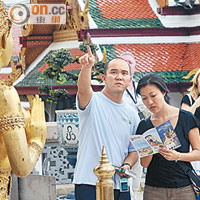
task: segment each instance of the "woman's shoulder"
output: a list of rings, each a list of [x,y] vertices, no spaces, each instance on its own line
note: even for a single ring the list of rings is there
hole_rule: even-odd
[[[182,104],[183,103],[184,103],[188,105],[190,104],[190,100],[188,94],[187,94],[185,95],[184,95],[181,101],[181,106]]]
[[[190,106],[194,103],[195,100],[193,98],[190,94],[186,94],[186,96],[185,94],[181,101],[181,105],[184,103]]]

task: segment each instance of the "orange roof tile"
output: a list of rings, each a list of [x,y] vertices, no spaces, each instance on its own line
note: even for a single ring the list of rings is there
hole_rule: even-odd
[[[41,72],[45,70],[48,66],[48,64],[45,64],[41,66],[38,70],[38,72]]]
[[[137,1],[129,0],[96,0],[96,2],[103,17],[110,19],[124,19],[122,18],[127,19],[142,19],[149,18],[149,19],[153,18],[157,18],[150,5],[149,4],[148,0],[141,0]]]
[[[184,43],[181,43],[177,44],[126,44],[114,45],[113,47],[115,50],[115,54],[119,55],[123,52],[128,51],[132,53],[135,57],[136,61],[136,71],[139,72],[155,72],[155,71],[159,72],[164,71],[164,72],[169,71],[174,71],[181,70],[179,71],[190,70],[199,67],[200,59],[200,43],[194,43],[188,44]]]

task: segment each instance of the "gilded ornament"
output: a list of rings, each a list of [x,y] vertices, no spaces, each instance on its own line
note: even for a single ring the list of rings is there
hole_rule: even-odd
[[[17,177],[24,177],[30,174],[34,168],[45,144],[46,138],[46,130],[47,132],[44,110],[44,102],[42,102],[38,95],[35,95],[33,99],[32,99],[30,111],[25,111],[21,105],[19,96],[16,90],[12,85],[20,76],[24,72],[25,66],[24,56],[26,49],[22,49],[17,65],[15,66],[13,61],[11,60],[13,48],[13,41],[11,27],[11,23],[8,17],[5,4],[0,0],[0,68],[7,66],[10,61],[12,71],[8,77],[8,81],[0,80],[0,153],[0,200],[7,200],[10,193],[11,181],[11,170]]]
[[[8,31],[8,33],[10,33],[11,25],[12,25],[10,20],[9,19],[7,10],[6,5],[3,1],[0,1],[0,36],[2,37],[5,32]]]
[[[112,178],[115,172],[115,168],[110,164],[105,150],[105,149],[104,145],[102,148],[102,152],[100,162],[99,160],[99,165],[96,166],[93,171],[98,178],[97,182],[96,183],[96,200],[114,200],[114,192],[113,188],[114,184]]]
[[[188,79],[192,76],[196,74],[199,69],[200,68],[196,68],[194,69],[187,74],[187,75],[183,77],[184,79]],[[192,79],[191,82],[193,81]]]
[[[19,128],[24,127],[25,127],[25,123],[24,116],[17,116],[15,117],[11,115],[12,116],[6,117],[8,116],[4,116],[4,117],[0,119],[0,131],[4,131],[4,130],[8,131],[11,127],[13,129],[17,127]]]
[[[10,171],[8,170],[0,170],[0,200],[4,200],[8,198],[9,193],[10,195],[11,187],[12,180],[11,178]]]

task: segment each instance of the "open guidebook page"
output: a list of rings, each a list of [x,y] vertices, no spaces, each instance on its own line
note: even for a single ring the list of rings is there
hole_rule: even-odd
[[[154,128],[150,129],[141,135],[134,135],[130,136],[130,139],[133,145],[138,152],[140,157],[144,157],[153,154],[158,153],[158,151],[161,146],[165,146],[169,149],[175,149],[181,146],[180,142],[169,120],[164,123]]]

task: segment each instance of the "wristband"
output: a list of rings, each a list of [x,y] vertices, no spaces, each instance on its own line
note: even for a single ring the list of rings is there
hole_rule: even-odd
[[[89,71],[93,68],[81,68],[81,70]]]
[[[132,168],[131,164],[126,162],[122,164],[121,167],[124,167],[122,166],[127,165],[131,168]]]

